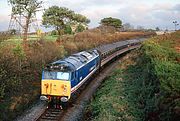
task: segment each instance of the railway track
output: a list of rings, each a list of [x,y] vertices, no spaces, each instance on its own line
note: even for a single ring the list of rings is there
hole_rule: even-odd
[[[64,111],[61,109],[49,108],[47,109],[46,109],[42,115],[36,120],[39,121],[59,121],[61,117],[61,114],[62,116]]]

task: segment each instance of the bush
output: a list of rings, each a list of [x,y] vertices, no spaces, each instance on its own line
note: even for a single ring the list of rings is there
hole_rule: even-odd
[[[24,108],[36,99],[37,99],[40,93],[39,90],[41,81],[41,77],[42,67],[46,64],[56,60],[62,58],[66,53],[63,46],[59,45],[55,42],[47,41],[31,41],[27,46],[26,51],[24,51],[21,45],[16,45],[15,47],[9,44],[5,45],[7,46],[0,45],[0,58],[1,56],[0,63],[0,102],[1,100],[0,107],[1,107],[0,111],[3,110],[7,110],[0,114],[0,119],[2,119],[7,120],[7,116],[9,120],[14,119],[14,115],[15,117],[20,112],[24,110]],[[17,103],[16,101],[17,98]]]
[[[52,37],[54,35],[58,35],[58,34],[57,30],[53,30],[51,33]]]
[[[114,72],[112,76],[107,78],[97,92],[94,99],[88,108],[88,113],[91,120],[99,121],[104,120],[141,121],[179,121],[180,115],[180,65],[179,61],[180,55],[179,51],[175,49],[179,44],[180,37],[178,32],[169,35],[165,35],[153,38],[148,41],[144,41],[142,48],[138,52],[140,57],[136,58],[133,58],[129,61],[134,63],[129,65],[123,69],[121,67]],[[122,60],[121,66],[127,66]],[[125,62],[129,60],[130,59],[126,59]],[[134,56],[134,53],[131,54]]]
[[[76,29],[75,32],[81,32],[85,30],[85,27],[83,25],[79,24]]]
[[[159,116],[161,120],[173,121],[178,119],[179,115],[178,111],[180,110],[180,80],[179,82],[180,76],[180,65],[177,58],[180,58],[180,54],[173,48],[176,44],[176,42],[178,42],[179,37],[175,37],[175,34],[179,34],[177,33],[176,33],[164,38],[163,36],[151,39],[151,40],[144,43],[143,45],[144,45],[142,49],[143,57],[149,60],[149,61],[145,63],[151,65],[151,68],[147,68],[155,76],[154,80],[158,80],[159,82],[159,91],[157,101],[158,102],[157,109],[159,109]],[[178,41],[174,41],[175,40],[176,40]]]
[[[8,32],[0,32],[0,43],[12,37],[12,36],[13,35]]]
[[[72,34],[72,30],[70,25],[66,25],[64,29],[64,33],[67,34]]]

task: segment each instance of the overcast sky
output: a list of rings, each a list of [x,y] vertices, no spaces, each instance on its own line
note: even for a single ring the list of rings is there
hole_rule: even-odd
[[[159,28],[164,29],[174,29],[174,25],[173,22],[174,20],[178,21],[179,24],[180,22],[180,0],[43,0],[44,2],[43,8],[48,8],[49,6],[56,5],[69,8],[70,9],[76,12],[84,15],[88,17],[91,21],[89,25],[90,29],[91,28],[98,26],[101,19],[105,17],[115,17],[121,19],[123,23],[129,23],[135,26],[135,27],[139,25],[143,26],[146,28],[154,28],[158,26]],[[8,26],[10,18],[11,11],[11,7],[8,5],[7,0],[0,0],[0,31],[8,30]],[[36,15],[38,15],[38,19],[40,22],[41,18],[42,12],[41,12]],[[180,28],[179,25],[178,28]]]

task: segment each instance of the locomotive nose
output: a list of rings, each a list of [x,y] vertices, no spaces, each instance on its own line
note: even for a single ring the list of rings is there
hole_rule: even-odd
[[[70,81],[56,80],[42,80],[41,85],[41,93],[42,97],[39,97],[43,100],[47,100],[47,97],[43,97],[46,96],[61,97],[60,100],[62,97],[62,101],[65,101],[69,99],[71,94],[71,85]]]

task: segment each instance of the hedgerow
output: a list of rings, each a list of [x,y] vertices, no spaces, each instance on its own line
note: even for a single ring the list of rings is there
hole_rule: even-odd
[[[137,51],[129,55],[136,57],[130,57],[121,63],[110,77],[106,79],[100,88],[95,95],[93,100],[87,108],[87,114],[86,119],[89,120],[99,121],[104,120],[112,121],[116,120],[123,121],[179,121],[180,117],[180,54],[178,49],[180,45],[179,46],[180,36],[180,31],[172,34],[159,36],[149,39],[143,43],[142,47]],[[132,62],[129,64],[128,62]]]
[[[179,34],[179,32],[173,34],[169,37],[165,38],[159,38],[161,37],[154,38],[149,41],[145,42],[142,49],[144,58],[148,58],[149,61],[146,63],[152,65],[151,72],[151,73],[155,75],[155,76],[154,80],[158,80],[159,84],[159,92],[156,94],[160,96],[157,98],[158,102],[158,106],[157,106],[159,113],[160,120],[173,121],[178,119],[176,118],[180,116],[179,112],[180,110],[180,64],[178,60],[180,57],[180,53],[179,53],[174,49],[174,45],[176,45],[176,40],[178,41],[179,38],[175,37],[175,34]]]

